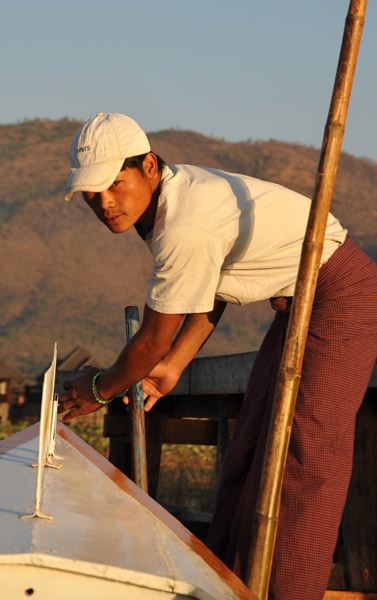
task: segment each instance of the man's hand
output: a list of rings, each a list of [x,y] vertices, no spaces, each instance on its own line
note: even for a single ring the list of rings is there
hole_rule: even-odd
[[[144,410],[149,411],[154,405],[158,399],[168,394],[175,386],[180,376],[180,372],[176,371],[170,366],[162,361],[161,360],[142,381],[144,398],[145,399]]]
[[[165,314],[154,311],[145,306],[143,322],[139,330],[131,339],[121,352],[114,364],[103,372],[96,382],[98,394],[104,399],[109,398],[127,389],[141,380],[155,367],[168,352],[173,338],[184,316],[177,314]],[[65,382],[64,386],[70,393],[61,395],[59,412],[70,411],[63,420],[67,422],[75,417],[93,412],[103,406],[95,400],[92,391],[92,380],[94,375],[99,369],[90,368],[85,376],[70,382]]]
[[[187,315],[182,327],[177,336],[170,350],[143,379],[143,391],[145,403],[144,410],[149,411],[160,397],[164,396],[174,388],[182,372],[194,357],[205,341],[211,334],[224,311],[227,303],[215,301],[214,308],[211,312],[194,314]],[[126,395],[123,399],[125,404],[128,404],[128,398]]]
[[[77,379],[70,381],[65,381],[63,386],[68,392],[64,394],[60,394],[59,399],[59,404],[58,413],[69,411],[63,418],[63,422],[68,422],[75,417],[88,414],[97,410],[103,406],[95,400],[92,390],[92,381],[93,377],[99,370],[98,368],[90,367],[85,367],[85,375]]]
[[[225,302],[215,301],[213,311],[206,313],[188,314],[172,346],[173,338],[183,319],[183,314],[169,314],[159,313],[145,306],[143,322],[140,329],[123,349],[114,364],[99,377],[97,387],[99,395],[104,398],[108,398],[128,389],[139,381],[143,380],[146,411],[150,410],[159,398],[167,394],[176,384],[182,372],[214,329],[226,306]],[[93,412],[103,406],[95,400],[92,391],[92,377],[99,370],[92,368],[82,378],[64,384],[69,393],[61,395],[59,413],[69,410],[63,421],[67,422],[75,417]],[[126,404],[128,399],[124,398]]]

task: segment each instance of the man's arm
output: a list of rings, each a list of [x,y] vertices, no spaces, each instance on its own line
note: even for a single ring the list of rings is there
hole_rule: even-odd
[[[195,356],[199,350],[214,330],[224,311],[226,306],[226,302],[215,301],[214,308],[211,312],[194,314],[187,315],[181,329],[178,334],[170,350],[156,366],[143,380],[143,391],[146,398],[145,407],[146,411],[150,410],[160,397],[165,395],[174,388],[182,372]]]
[[[144,312],[143,322],[139,330],[123,349],[112,367],[103,372],[96,382],[97,391],[102,398],[106,399],[128,388],[144,378],[153,368],[169,351],[175,334],[183,319],[183,315],[175,314],[164,314],[154,311],[146,306]],[[60,405],[59,412],[71,411],[64,417],[64,421],[69,421],[74,417],[92,412],[101,406],[94,398],[92,390],[92,380],[95,370],[76,380],[64,383],[68,393],[60,395]]]
[[[174,387],[182,372],[211,334],[225,309],[226,303],[215,300],[214,308],[211,312],[187,315],[183,325],[172,347],[172,341],[184,315],[158,313],[145,305],[143,322],[140,329],[123,349],[113,366],[103,372],[96,382],[97,391],[102,398],[106,399],[128,388],[143,379],[144,394],[149,396],[145,406],[146,411],[150,409],[160,397],[164,395]],[[63,420],[67,422],[75,417],[95,411],[102,406],[93,398],[92,385],[94,370],[80,378],[66,383],[67,394],[60,395],[59,413],[69,410]]]

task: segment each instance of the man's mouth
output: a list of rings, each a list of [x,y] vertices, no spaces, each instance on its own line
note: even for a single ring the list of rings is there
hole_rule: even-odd
[[[109,224],[113,224],[117,223],[120,218],[121,218],[121,214],[117,215],[104,215],[104,220]]]

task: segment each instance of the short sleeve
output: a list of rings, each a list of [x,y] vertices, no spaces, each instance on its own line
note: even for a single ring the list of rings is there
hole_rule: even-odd
[[[155,311],[168,314],[209,312],[213,309],[215,296],[219,280],[221,268],[229,248],[229,243],[220,237],[209,232],[191,227],[176,227],[161,231],[151,245],[154,259],[154,269],[147,297],[147,305]]]

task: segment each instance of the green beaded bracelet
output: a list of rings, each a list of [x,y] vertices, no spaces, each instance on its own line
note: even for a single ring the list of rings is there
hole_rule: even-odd
[[[111,402],[114,398],[114,396],[113,396],[108,399],[103,399],[99,394],[96,385],[96,381],[100,375],[102,375],[103,371],[100,371],[94,375],[92,381],[92,389],[93,395],[96,401],[101,404],[107,404]]]

